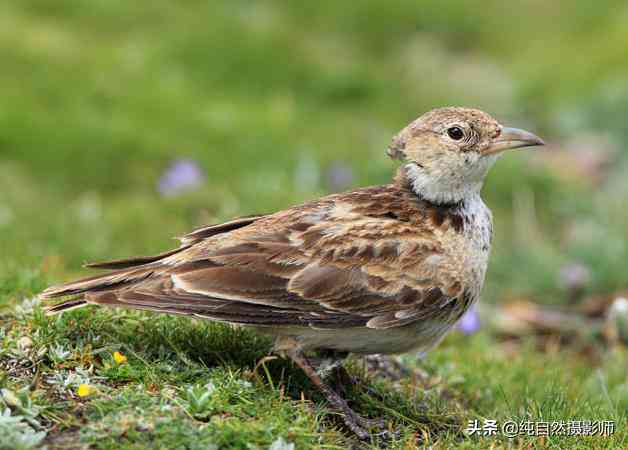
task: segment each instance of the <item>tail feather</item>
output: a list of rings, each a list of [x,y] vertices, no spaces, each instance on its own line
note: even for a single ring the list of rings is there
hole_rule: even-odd
[[[180,238],[181,247],[153,256],[146,256],[87,264],[84,267],[110,270],[105,273],[60,285],[50,286],[38,295],[42,299],[54,299],[64,297],[72,297],[47,308],[47,314],[55,314],[84,306],[88,304],[151,310],[179,314],[196,314],[200,304],[203,304],[203,298],[182,298],[176,299],[177,295],[173,292],[169,274],[182,270],[193,270],[199,266],[215,266],[214,262],[193,260],[191,261],[167,259],[213,236],[234,231],[247,226],[264,216],[260,215],[239,218],[228,222],[199,228]],[[217,301],[207,300],[207,304],[200,307],[212,309],[218,306]]]
[[[52,286],[42,292],[38,297],[45,299],[79,295],[88,292],[102,292],[120,288],[130,284],[139,282],[164,272],[164,265],[162,260],[183,251],[204,240],[216,235],[230,232],[248,225],[263,217],[262,215],[242,217],[220,224],[212,225],[200,228],[180,238],[182,245],[178,248],[153,256],[138,257],[95,263],[88,263],[84,267],[111,270],[111,272],[60,285]]]
[[[136,257],[132,258],[115,260],[103,262],[91,263],[84,264],[84,267],[88,268],[105,269],[115,270],[124,269],[140,266],[152,263],[176,254],[184,250],[188,249],[191,245],[185,245],[180,247],[157,255],[151,256]]]
[[[116,271],[83,279],[62,285],[52,286],[48,288],[38,295],[40,299],[52,299],[63,297],[72,296],[73,298],[46,308],[46,313],[52,315],[85,306],[92,303],[97,303],[107,304],[107,296],[101,295],[142,281],[152,276],[158,269],[157,267],[148,265],[139,267],[134,269],[123,269]]]
[[[51,315],[56,314],[74,309],[80,308],[89,304],[82,298],[76,299],[68,300],[62,303],[48,307],[46,309],[46,314]]]
[[[102,291],[121,287],[123,285],[140,281],[150,277],[154,272],[156,267],[144,266],[133,270],[123,269],[105,274],[82,279],[77,281],[55,286],[51,286],[38,295],[40,299],[48,299],[61,297],[81,294],[90,291]]]

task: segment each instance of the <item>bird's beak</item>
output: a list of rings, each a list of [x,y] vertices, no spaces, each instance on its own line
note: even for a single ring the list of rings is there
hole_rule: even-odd
[[[523,147],[544,145],[545,144],[543,140],[534,134],[521,129],[507,127],[503,127],[500,133],[481,154],[485,155],[489,155],[512,149]]]

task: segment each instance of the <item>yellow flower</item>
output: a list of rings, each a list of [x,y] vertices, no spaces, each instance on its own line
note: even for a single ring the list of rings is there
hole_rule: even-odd
[[[77,395],[82,398],[85,397],[92,395],[95,391],[95,388],[87,384],[80,384],[77,391]]]
[[[125,356],[121,353],[117,351],[113,353],[113,357],[116,363],[118,364],[122,364],[127,362],[127,357]]]

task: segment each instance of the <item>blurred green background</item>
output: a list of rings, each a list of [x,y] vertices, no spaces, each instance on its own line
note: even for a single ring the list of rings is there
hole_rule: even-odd
[[[560,149],[559,161],[529,152],[510,153],[498,163],[487,181],[483,194],[495,213],[496,241],[484,299],[493,301],[505,295],[534,295],[542,302],[560,301],[561,292],[556,282],[560,265],[579,260],[592,271],[591,289],[607,291],[626,284],[628,214],[622,206],[628,199],[628,181],[625,176],[628,102],[628,5],[624,2],[522,2],[516,6],[500,1],[368,1],[339,4],[335,2],[245,1],[213,2],[42,1],[6,0],[0,6],[0,282],[5,290],[16,283],[29,290],[29,276],[41,270],[75,270],[81,262],[165,249],[173,243],[167,239],[197,225],[247,213],[271,211],[338,189],[388,182],[396,166],[383,152],[393,134],[427,109],[448,104],[483,108],[502,122],[534,130],[551,144],[542,153]],[[207,182],[194,192],[163,198],[155,187],[172,159],[195,159],[205,173]],[[599,170],[598,158],[613,161],[589,177],[570,169],[573,165],[587,173]],[[338,186],[328,182],[339,171],[345,175]]]
[[[2,0],[0,10],[0,306],[18,302],[52,283],[83,274],[81,262],[160,252],[175,244],[170,238],[199,225],[251,213],[272,211],[337,190],[388,182],[397,166],[383,153],[393,134],[426,110],[445,105],[475,106],[490,113],[503,123],[532,130],[549,143],[544,149],[512,152],[501,159],[489,176],[482,194],[495,215],[495,241],[482,304],[525,299],[548,305],[568,305],[575,283],[580,298],[617,293],[628,285],[628,189],[626,141],[628,137],[628,4],[624,1],[423,1],[411,0],[342,2],[244,1]],[[159,189],[174,161],[189,160],[203,173],[195,188],[165,194]]]

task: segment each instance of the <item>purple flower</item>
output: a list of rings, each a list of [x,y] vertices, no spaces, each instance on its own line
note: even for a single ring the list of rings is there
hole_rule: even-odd
[[[180,159],[172,162],[160,178],[158,183],[157,190],[162,196],[169,197],[175,196],[185,191],[193,190],[204,184],[205,180],[205,174],[195,161],[188,159]]]
[[[479,330],[481,325],[480,319],[477,310],[475,303],[462,317],[457,324],[457,328],[463,333],[467,335],[473,334]]]
[[[335,162],[326,170],[325,174],[327,189],[333,192],[341,191],[348,188],[353,182],[353,177],[354,179],[352,168],[340,162]]]
[[[590,269],[586,266],[580,263],[574,262],[576,263],[571,263],[560,268],[559,275],[559,282],[561,286],[568,290],[580,290],[585,288],[590,282],[592,277]]]

